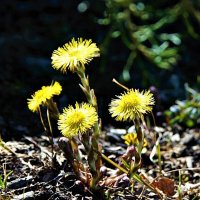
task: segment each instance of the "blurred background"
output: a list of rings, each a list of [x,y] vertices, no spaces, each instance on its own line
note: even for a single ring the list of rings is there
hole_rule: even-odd
[[[104,126],[111,124],[116,125],[109,115],[108,110],[108,104],[115,95],[124,91],[113,83],[111,79],[115,78],[129,88],[150,89],[155,95],[157,102],[154,112],[158,124],[164,122],[180,122],[189,127],[198,126],[200,96],[198,91],[200,80],[200,56],[199,52],[200,40],[200,0],[179,0],[175,1],[141,0],[101,0],[97,1],[61,0],[1,0],[0,13],[1,28],[0,37],[1,50],[0,65],[0,133],[5,137],[9,138],[14,135],[31,134],[40,134],[42,129],[38,116],[27,109],[27,99],[43,85],[50,85],[53,80],[59,81],[63,87],[63,92],[56,100],[60,109],[69,104],[84,101],[85,97],[78,86],[79,80],[75,74],[68,73],[64,75],[54,70],[51,66],[51,53],[56,49],[72,39],[80,37],[93,40],[101,50],[101,56],[92,61],[87,68],[92,88],[94,88],[98,99],[99,111]],[[117,126],[121,126],[120,122]]]

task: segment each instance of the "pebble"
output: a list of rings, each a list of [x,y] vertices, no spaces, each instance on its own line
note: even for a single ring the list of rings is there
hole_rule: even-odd
[[[127,131],[124,129],[115,129],[111,128],[110,131],[110,133],[119,135],[123,135],[126,134]]]
[[[194,139],[194,135],[192,134],[185,134],[183,138],[181,139],[180,143],[183,144],[187,145],[188,144]]]
[[[187,158],[186,156],[186,164],[188,168],[192,168],[193,166],[193,157],[192,156],[188,156]]]
[[[28,183],[29,185],[32,181],[33,177],[32,176],[28,176],[24,178],[19,178],[7,183],[7,187],[10,189],[16,189],[21,188],[27,186]]]
[[[165,129],[161,127],[156,127],[158,126],[154,127],[154,129],[155,131],[160,133],[161,132],[165,132]]]
[[[172,142],[179,142],[180,140],[180,135],[181,134],[177,133],[171,137]]]
[[[131,133],[136,132],[135,127],[134,125],[132,126],[128,129],[128,133]]]
[[[26,200],[31,200],[35,199],[34,196],[34,192],[32,191],[30,191],[19,195],[15,195],[12,199],[13,200],[23,200],[21,199]]]

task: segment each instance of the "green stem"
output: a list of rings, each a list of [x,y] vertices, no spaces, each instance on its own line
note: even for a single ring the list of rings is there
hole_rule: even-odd
[[[65,158],[67,159],[71,166],[73,170],[73,171],[77,177],[79,179],[85,184],[87,184],[88,180],[87,182],[85,175],[83,175],[83,171],[84,173],[85,171],[83,164],[79,161],[81,160],[80,157],[78,150],[78,145],[74,139],[75,138],[69,139],[65,137],[60,138],[60,139],[58,144],[60,148],[64,153]]]
[[[137,135],[138,143],[138,149],[137,150],[139,155],[141,156],[141,153],[143,148],[144,142],[144,134],[140,124],[139,119],[136,119],[135,124],[136,131]]]
[[[91,137],[91,143],[88,148],[89,149],[87,152],[88,162],[92,176],[91,188],[95,189],[96,187],[97,189],[97,184],[100,178],[100,177],[101,158],[97,152],[100,152],[100,149],[98,143],[98,139],[100,134],[100,130],[99,126],[98,121],[97,121],[94,126],[93,131],[94,129],[94,133]],[[80,86],[84,93],[89,103],[90,104],[95,108],[97,113],[98,113],[98,110],[96,97],[94,93],[94,90],[90,88],[89,81],[88,77],[86,77],[85,72],[85,67],[83,66],[79,66],[76,70],[76,72],[78,75],[81,81],[82,86],[81,84]],[[84,141],[85,145],[88,143]]]
[[[130,89],[120,83],[115,79],[113,78],[112,82],[116,83],[117,85],[128,91]]]
[[[96,106],[96,102],[94,102],[94,100],[91,94],[91,90],[89,85],[89,81],[85,74],[85,72],[82,68],[79,70],[77,70],[77,73],[81,81],[82,85],[84,89],[83,93],[84,92],[89,103],[92,104],[97,110]]]
[[[181,200],[182,200],[182,195],[181,182],[182,184],[181,175],[182,175],[180,169],[179,171],[179,178],[178,191],[178,199]]]
[[[52,150],[51,155],[52,153],[51,157],[52,161],[52,167],[53,165],[53,148],[54,150],[53,141],[53,137],[52,128],[50,120],[50,116],[48,108],[47,109],[47,117],[49,126],[49,130],[47,128],[45,124],[43,119],[42,114],[40,107],[39,106],[38,112],[39,110],[40,119],[43,126],[44,130],[47,135],[49,139],[49,141],[51,145],[51,152]],[[49,135],[49,131],[50,132],[51,135]]]
[[[131,178],[132,178],[146,186],[146,187],[150,189],[155,193],[162,199],[162,197],[160,193],[152,186],[150,186],[152,185],[147,182],[143,180],[145,179],[141,178],[141,176],[135,173],[134,173]]]
[[[50,115],[48,107],[47,108],[47,117],[49,126],[49,130],[51,131],[49,131],[51,135],[50,134],[49,139],[51,146],[52,160],[52,166],[53,164],[54,150],[53,134],[50,118]]]
[[[39,106],[38,110],[41,122],[45,132],[47,132],[47,129],[44,122],[41,111],[40,107]]]
[[[95,108],[98,114],[97,102],[94,92],[93,88],[92,90],[91,88],[90,90],[89,81],[88,77],[86,77],[84,67],[80,67],[80,69],[76,71],[81,81],[82,85],[80,85],[81,88],[86,96],[87,99],[90,104],[95,107]],[[100,133],[100,131],[98,122],[96,122],[94,126],[94,133],[96,138],[98,138]]]
[[[51,124],[50,117],[49,109],[47,107],[47,118],[49,126],[50,133],[53,139],[53,133]]]
[[[127,174],[128,174],[128,171],[113,161],[109,158],[103,154],[101,153],[102,158],[103,158],[108,162],[123,172]]]
[[[156,141],[156,152],[158,157],[158,161],[160,174],[162,173],[162,169],[161,156],[160,146],[159,142]]]
[[[132,178],[140,183],[144,185],[153,191],[157,194],[158,194],[159,198],[160,197],[162,196],[158,193],[159,192],[155,190],[155,188],[141,178],[141,176],[135,173],[134,173],[132,174],[131,174],[130,178]],[[101,152],[101,156],[108,162],[123,172],[127,174],[129,173],[128,171],[119,165],[103,154]]]
[[[52,118],[58,119],[60,114],[56,103],[54,102],[52,98],[51,99],[47,101],[47,106],[49,110],[50,116]]]

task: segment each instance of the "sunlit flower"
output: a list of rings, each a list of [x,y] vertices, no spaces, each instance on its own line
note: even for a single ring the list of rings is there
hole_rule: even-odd
[[[61,85],[57,82],[56,81],[53,85],[47,86],[43,86],[41,90],[41,93],[42,91],[44,97],[46,98],[44,99],[50,99],[55,95],[59,95],[61,93],[62,89]]]
[[[38,111],[39,107],[39,106],[43,105],[49,100],[55,95],[59,95],[61,93],[62,89],[61,85],[57,82],[56,81],[53,85],[47,86],[42,86],[42,88],[34,93],[31,97],[33,98],[29,99],[28,100],[28,108],[33,112],[34,112]]]
[[[145,114],[152,111],[152,105],[154,105],[154,101],[153,94],[149,91],[145,91],[139,92],[139,90],[137,90],[131,89],[119,96],[118,97],[117,95],[118,99],[114,99],[111,101],[109,110],[111,114],[111,116],[115,118],[118,121],[125,121],[129,120],[133,121],[136,119],[143,119],[144,114]]]
[[[58,128],[65,137],[70,138],[75,136],[79,134],[79,133],[83,134],[85,133],[94,126],[94,125],[98,120],[98,118],[97,113],[95,108],[89,104],[85,103],[80,104],[80,106],[77,102],[75,105],[75,109],[73,106],[69,106],[68,108],[64,108],[63,112],[64,113],[59,116],[58,124]]]
[[[83,40],[82,38],[78,38],[77,42],[74,38],[70,41],[72,42],[67,43],[62,47],[60,47],[56,50],[54,50],[51,58],[53,67],[54,68],[63,72],[65,72],[67,71],[67,67],[70,71],[74,72],[76,68],[84,65],[90,62],[94,57],[98,57],[100,55],[99,52],[100,51],[98,47],[97,47],[95,43],[92,43],[92,40]]]
[[[121,137],[125,140],[125,144],[127,144],[129,146],[134,145],[138,145],[137,133],[133,132],[134,133],[128,133],[125,135]],[[147,145],[147,141],[144,137],[144,142],[143,147],[146,147]]]

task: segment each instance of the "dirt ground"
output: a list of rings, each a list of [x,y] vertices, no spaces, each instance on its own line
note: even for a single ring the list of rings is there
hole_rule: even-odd
[[[15,154],[10,153],[4,148],[0,146],[0,173],[3,179],[3,174],[13,172],[8,176],[6,189],[0,189],[0,200],[11,199],[15,200],[19,199],[30,200],[34,199],[39,200],[78,200],[89,199],[87,200],[106,199],[114,199],[118,200],[133,199],[160,199],[157,195],[140,184],[130,179],[126,176],[121,179],[117,184],[111,187],[104,187],[105,194],[104,198],[93,193],[76,179],[68,162],[63,153],[58,146],[58,142],[59,138],[54,138],[55,150],[56,155],[54,159],[54,166],[52,166],[51,153],[51,149],[47,135],[42,135],[39,137],[32,137],[24,135],[17,141],[13,140],[5,143]],[[164,195],[166,199],[191,199],[196,200],[200,198],[200,133],[199,129],[186,129],[184,130],[180,127],[171,128],[167,127],[152,127],[146,134],[147,144],[146,151],[142,156],[142,166],[138,173],[142,174],[152,182],[162,183],[166,188],[168,183],[173,187],[170,190],[171,195]],[[127,146],[122,138],[127,131],[131,131],[131,128],[123,129],[119,129],[112,127],[105,127],[100,142],[103,146],[103,153],[117,162],[119,158],[126,150]],[[161,149],[162,171],[160,172],[156,156],[152,152],[155,142],[155,138],[159,137]],[[105,161],[104,164],[109,172],[115,169]],[[106,179],[106,173],[104,179]]]

